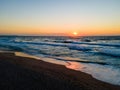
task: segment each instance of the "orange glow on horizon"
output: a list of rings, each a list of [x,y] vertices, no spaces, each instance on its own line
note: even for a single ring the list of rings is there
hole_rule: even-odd
[[[113,25],[109,26],[110,25],[103,27],[98,26],[94,27],[96,26],[92,27],[94,26],[88,27],[80,27],[82,28],[76,27],[71,27],[71,29],[69,28],[67,28],[63,26],[59,27],[60,26],[50,26],[52,27],[48,26],[49,27],[45,26],[47,27],[43,26],[45,27],[40,26],[42,27],[38,26],[30,26],[22,25],[18,24],[20,25],[14,24],[16,25],[11,24],[7,25],[4,24],[0,25],[0,35],[4,34],[17,35],[41,35],[45,36],[43,35],[58,36],[69,36],[73,37],[82,36],[93,36],[108,35],[120,35],[120,27],[116,25],[116,27],[112,26]]]

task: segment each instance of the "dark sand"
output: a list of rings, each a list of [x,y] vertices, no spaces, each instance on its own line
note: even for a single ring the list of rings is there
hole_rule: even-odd
[[[12,53],[0,53],[0,90],[120,90],[120,86],[114,85],[109,84],[95,79],[90,75],[82,72],[69,69],[68,70],[65,66],[59,65],[54,64],[30,58],[27,58],[16,56]]]

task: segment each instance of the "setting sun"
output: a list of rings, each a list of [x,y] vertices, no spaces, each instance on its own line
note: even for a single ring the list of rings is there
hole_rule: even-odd
[[[79,34],[77,32],[73,32],[73,36],[74,34],[75,36]]]

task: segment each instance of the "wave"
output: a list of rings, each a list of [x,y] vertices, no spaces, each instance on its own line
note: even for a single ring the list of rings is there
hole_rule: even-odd
[[[44,45],[55,46],[68,47],[69,49],[76,50],[87,51],[92,49],[89,47],[78,45],[68,44],[58,43],[44,42],[20,42],[19,43],[24,44],[29,44],[40,45]],[[14,43],[18,43],[19,42],[17,42]]]
[[[94,45],[107,46],[120,47],[120,44],[118,43],[97,43],[89,42],[91,43],[85,42],[70,42],[73,44],[81,44]]]
[[[15,45],[14,46],[12,45],[7,45],[9,44],[5,45],[6,44],[2,45],[4,44],[0,44],[0,48],[7,49],[11,51],[24,51],[22,48]]]
[[[120,49],[113,49],[109,48],[109,49],[104,48],[102,49],[97,50],[102,54],[109,55],[109,56],[113,56],[120,57]]]
[[[96,43],[81,42],[70,41],[69,39],[70,43],[67,43],[63,44],[65,43],[60,43],[46,42],[37,42],[23,41],[24,42],[17,40],[19,41],[9,42],[5,43],[1,42],[0,47],[2,47],[7,48],[11,50],[18,51],[33,53],[36,52],[36,53],[38,52],[42,54],[46,54],[46,53],[41,51],[38,47],[36,50],[33,46],[33,48],[28,47],[31,45],[45,45],[57,47],[66,47],[71,50],[84,51],[89,51],[94,50],[95,47],[88,46],[91,45],[100,45],[115,46],[120,46],[119,44],[105,44],[101,43],[103,44],[98,43],[100,44]],[[107,55],[120,57],[120,49],[116,50],[118,49],[108,49],[110,48],[106,49],[107,48],[103,49],[99,49],[98,47],[97,52],[99,53]],[[82,45],[85,44],[87,45]]]
[[[72,45],[68,47],[69,49],[78,50],[86,51],[91,50],[91,48],[84,46],[82,46]]]
[[[53,41],[57,43],[62,43],[67,44],[65,43],[74,44],[80,44],[93,45],[106,46],[119,47],[120,47],[120,44],[118,43],[99,43],[93,42],[90,40],[79,41],[69,40],[65,40],[61,41]]]

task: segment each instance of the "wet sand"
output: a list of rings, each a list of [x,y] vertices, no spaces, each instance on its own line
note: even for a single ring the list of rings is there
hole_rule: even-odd
[[[82,72],[69,69],[62,65],[53,64],[51,63],[45,62],[41,60],[37,60],[32,58],[24,58],[26,57],[15,56],[14,53],[0,53],[0,90],[120,90],[120,86],[110,84],[97,80],[90,75]]]

